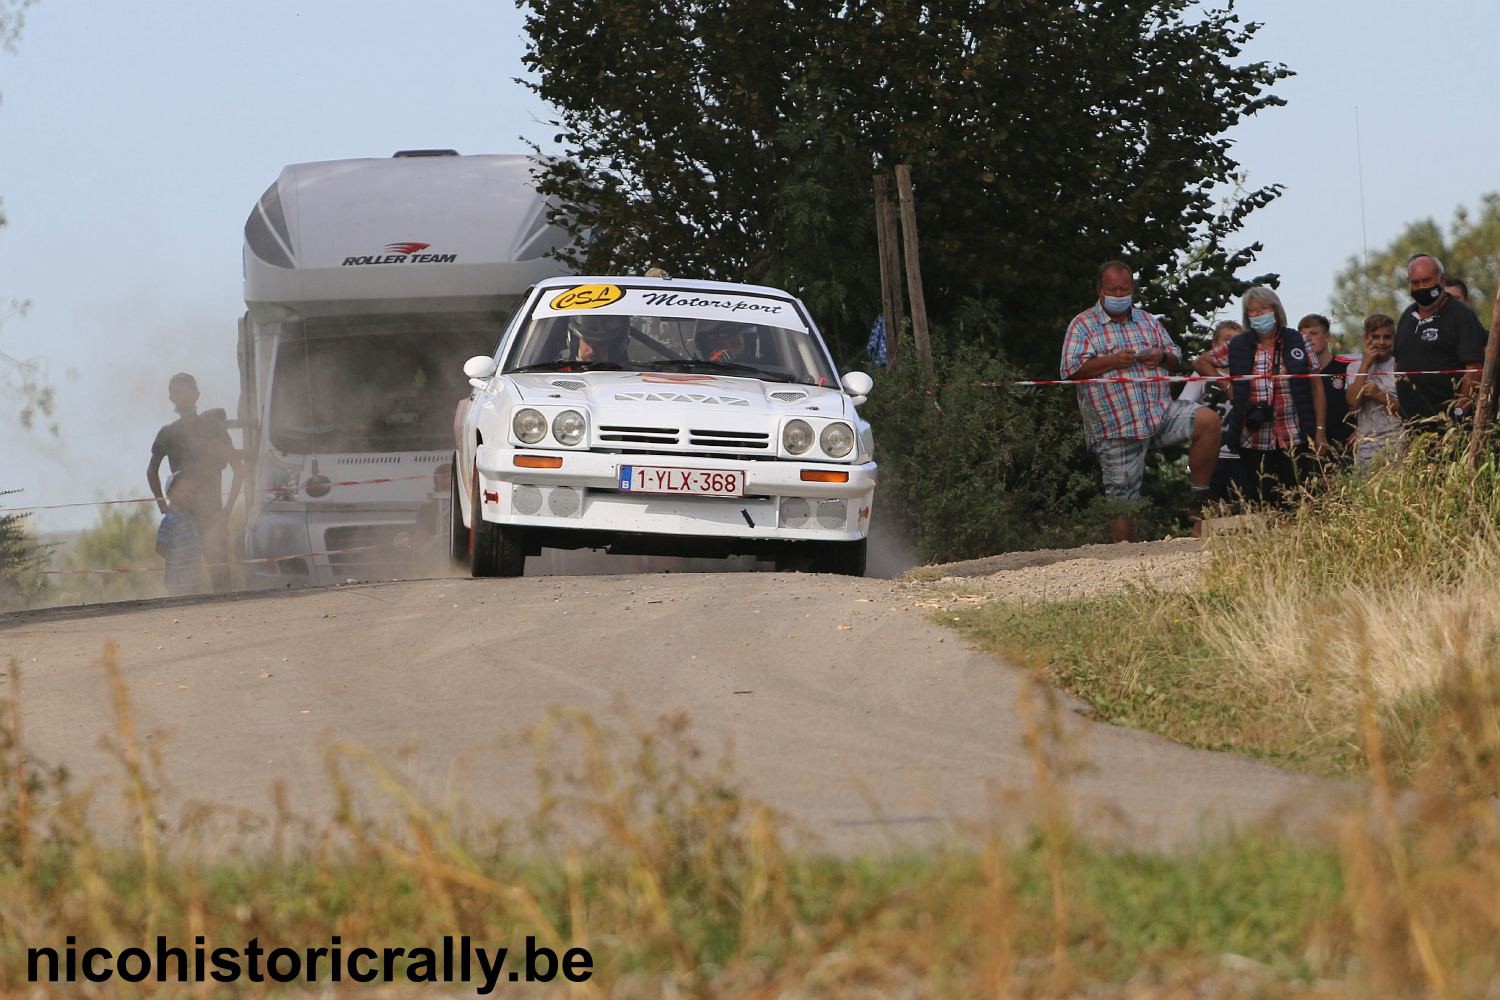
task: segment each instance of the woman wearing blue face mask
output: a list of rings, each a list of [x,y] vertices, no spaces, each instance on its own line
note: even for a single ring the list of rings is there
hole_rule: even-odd
[[[1197,360],[1194,367],[1202,374],[1213,375],[1215,366],[1228,369],[1231,376],[1266,376],[1233,382],[1234,406],[1225,429],[1224,442],[1239,451],[1252,491],[1252,501],[1285,503],[1298,482],[1316,469],[1316,456],[1326,448],[1326,402],[1321,378],[1281,378],[1277,376],[1305,376],[1312,372],[1312,353],[1299,331],[1289,327],[1286,313],[1278,294],[1268,286],[1252,286],[1242,298],[1244,332]]]

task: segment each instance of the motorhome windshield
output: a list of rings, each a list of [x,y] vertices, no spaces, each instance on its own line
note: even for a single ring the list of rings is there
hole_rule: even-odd
[[[462,366],[468,357],[490,351],[506,317],[491,313],[347,317],[311,319],[284,328],[277,345],[268,426],[270,444],[279,451],[302,454],[425,451],[451,448],[455,403],[469,392]]]

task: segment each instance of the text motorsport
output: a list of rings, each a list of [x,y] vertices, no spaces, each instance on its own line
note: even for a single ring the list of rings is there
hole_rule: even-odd
[[[127,983],[154,982],[280,983],[318,982],[475,984],[477,995],[490,995],[500,982],[548,983],[560,976],[569,983],[584,983],[592,977],[593,957],[586,948],[569,948],[560,956],[528,934],[520,968],[505,969],[513,949],[475,945],[470,936],[444,935],[440,947],[355,947],[346,950],[339,935],[332,935],[328,947],[264,947],[253,937],[244,947],[207,947],[204,936],[196,937],[192,949],[171,946],[165,936],[156,936],[154,952],[142,947],[127,947],[116,953],[104,947],[78,948],[75,937],[69,934],[64,948],[38,947],[27,949],[28,979],[30,983],[104,983],[115,977]]]

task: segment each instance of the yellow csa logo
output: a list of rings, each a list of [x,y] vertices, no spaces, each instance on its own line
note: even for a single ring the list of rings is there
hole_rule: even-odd
[[[570,310],[593,309],[608,305],[620,299],[624,293],[619,287],[611,284],[595,284],[574,287],[554,297],[550,304],[550,308],[561,311]]]

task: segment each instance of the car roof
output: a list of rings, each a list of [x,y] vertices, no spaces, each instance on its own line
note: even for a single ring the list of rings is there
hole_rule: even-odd
[[[570,287],[588,284],[627,284],[632,287],[674,289],[678,290],[695,289],[718,291],[734,291],[797,299],[795,295],[782,289],[752,284],[692,278],[662,278],[627,275],[577,275],[550,277],[537,282],[536,288]]]

